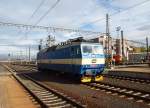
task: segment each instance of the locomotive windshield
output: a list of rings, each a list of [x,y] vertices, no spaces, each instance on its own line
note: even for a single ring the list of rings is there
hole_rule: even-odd
[[[102,47],[97,45],[98,46],[94,45],[96,46],[92,45],[86,45],[82,46],[82,52],[84,53],[88,53],[99,54],[103,53],[103,51]]]
[[[92,46],[82,46],[83,53],[92,53]]]

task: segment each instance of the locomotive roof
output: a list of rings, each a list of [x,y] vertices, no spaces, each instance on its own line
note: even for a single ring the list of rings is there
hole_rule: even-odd
[[[100,43],[96,43],[86,42],[73,42],[69,43],[67,45],[67,43],[63,45],[58,45],[60,44],[52,46],[41,50],[40,52],[42,52],[40,53],[44,52],[42,53],[50,51],[55,51],[57,49],[66,48],[66,47],[78,45],[83,44],[93,44],[100,45]]]

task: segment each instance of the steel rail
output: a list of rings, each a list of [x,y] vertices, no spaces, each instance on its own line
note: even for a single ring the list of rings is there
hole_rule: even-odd
[[[141,100],[149,104],[150,104],[150,93],[145,91],[133,89],[126,87],[119,86],[106,83],[100,82],[97,82],[93,83],[87,83],[82,85],[85,85],[92,88],[93,89],[98,90],[102,90],[109,91],[111,93],[118,93],[118,95],[125,95],[126,97],[130,97],[131,99],[131,97],[137,101]]]
[[[16,74],[16,70],[13,69],[5,66],[6,69],[7,67],[7,70],[11,72],[13,76],[29,93],[39,104],[42,108],[70,108],[74,107],[72,108],[85,108],[86,106],[87,105],[82,105],[81,103],[76,101],[72,98],[62,93],[61,93],[54,89],[46,87],[46,86],[40,83],[28,76],[24,74]]]
[[[150,84],[150,80],[141,78],[135,78],[123,76],[111,75],[110,75],[106,74],[108,75],[104,74],[106,75],[103,74],[104,77],[109,78],[123,80],[132,81],[144,84]]]

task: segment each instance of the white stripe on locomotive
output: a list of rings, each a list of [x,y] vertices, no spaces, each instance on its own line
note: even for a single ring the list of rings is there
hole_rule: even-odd
[[[86,58],[82,59],[42,59],[37,61],[38,63],[51,64],[74,64],[79,65],[94,64],[105,64],[105,59],[103,58],[97,58],[94,60],[96,60],[93,64],[92,60],[94,59],[91,58]]]

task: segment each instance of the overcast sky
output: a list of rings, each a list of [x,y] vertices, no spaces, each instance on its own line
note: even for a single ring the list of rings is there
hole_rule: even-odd
[[[127,39],[133,40],[144,41],[146,37],[150,35],[149,30],[150,32],[150,0],[60,0],[54,9],[51,10],[41,21],[38,25],[49,26],[69,28],[79,28],[83,30],[97,31],[104,33],[105,31],[105,17],[107,12],[110,16],[110,30],[112,37],[116,37],[116,27],[121,25],[121,29],[124,30],[124,34]],[[28,34],[25,36],[26,29],[22,29],[13,27],[8,27],[0,26],[0,54],[6,54],[10,53],[17,54],[17,52],[21,52],[24,54],[26,54],[28,50],[27,47],[30,45],[34,45],[31,52],[35,54],[37,47],[35,46],[39,43],[39,39],[45,39],[48,34],[52,34],[56,36],[56,40],[60,42],[70,38],[77,37],[72,33],[67,32],[63,33],[58,31],[53,32],[49,32],[42,30],[30,30]],[[51,6],[55,4],[57,0],[0,0],[0,21],[4,22],[8,22],[26,24],[35,24],[39,19]],[[31,19],[29,19],[33,13],[37,8],[42,1],[44,2],[37,12]]]

